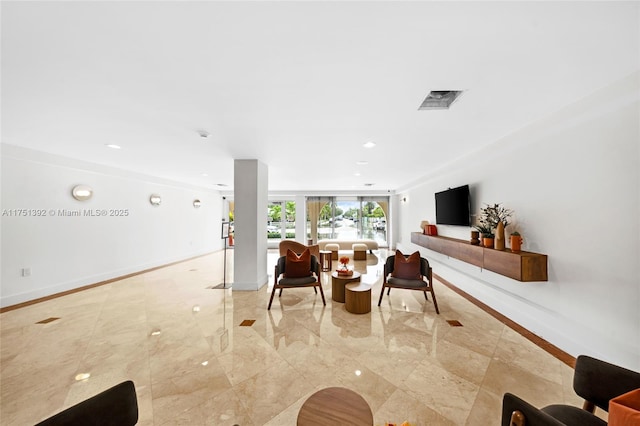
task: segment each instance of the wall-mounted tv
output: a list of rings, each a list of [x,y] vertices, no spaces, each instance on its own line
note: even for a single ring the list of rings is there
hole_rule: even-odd
[[[471,226],[470,217],[470,194],[468,185],[464,185],[459,187],[436,193],[435,192],[436,215],[436,223],[439,224],[466,226]]]

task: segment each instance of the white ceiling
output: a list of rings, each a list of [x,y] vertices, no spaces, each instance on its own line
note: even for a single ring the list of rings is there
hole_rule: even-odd
[[[258,159],[268,165],[270,191],[392,191],[525,126],[639,69],[639,3],[585,2],[161,2],[2,2],[2,142],[211,188],[220,183],[233,187],[233,159]],[[417,111],[430,90],[466,90],[448,111]],[[212,133],[206,140],[197,135],[199,128]],[[104,146],[110,142],[123,146],[118,152]],[[368,140],[378,144],[373,150],[361,147]],[[369,161],[365,166],[355,165],[358,160]]]

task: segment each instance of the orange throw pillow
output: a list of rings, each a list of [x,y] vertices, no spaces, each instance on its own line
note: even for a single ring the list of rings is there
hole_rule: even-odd
[[[396,278],[416,280],[421,280],[422,276],[420,272],[421,260],[420,253],[416,251],[406,258],[399,250],[396,250],[394,262],[394,269],[391,275]]]
[[[311,276],[311,255],[309,249],[305,249],[299,256],[290,249],[288,249],[285,261],[285,269],[284,278],[298,278]]]

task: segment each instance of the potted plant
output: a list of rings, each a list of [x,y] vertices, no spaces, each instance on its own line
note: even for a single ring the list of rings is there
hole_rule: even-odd
[[[491,205],[485,204],[485,207],[481,209],[480,214],[479,225],[485,228],[488,228],[490,233],[499,232],[498,239],[502,242],[500,249],[504,249],[504,242],[505,238],[504,234],[504,230],[509,224],[509,218],[514,214],[512,210],[503,207],[498,203]],[[502,226],[498,226],[501,222]]]
[[[474,231],[478,233],[480,237],[484,237],[485,234],[492,234],[492,230],[488,225],[481,223],[473,227],[478,231]],[[479,243],[482,241],[478,241],[478,245],[483,245]],[[472,240],[474,237],[472,233],[472,235]],[[475,245],[473,242],[471,243]]]
[[[500,203],[495,203],[497,204],[491,205],[485,204],[485,207],[481,209],[480,214],[480,224],[485,225],[489,227],[493,230],[497,226],[499,222],[502,222],[505,228],[509,225],[509,219],[512,215],[513,211],[505,208],[500,205]]]
[[[340,275],[352,275],[353,271],[349,270],[348,267],[349,257],[344,256],[339,258],[339,261],[341,265],[341,267],[337,269],[337,273]]]
[[[515,253],[519,253],[521,250],[522,238],[519,232],[515,231],[510,234],[510,243],[511,251]]]
[[[494,242],[494,234],[490,233],[484,233],[482,238],[483,242],[483,246],[489,248],[493,248]]]

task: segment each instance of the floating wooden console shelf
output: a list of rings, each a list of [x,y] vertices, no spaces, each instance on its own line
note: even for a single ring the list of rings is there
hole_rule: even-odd
[[[498,250],[472,245],[467,241],[441,236],[431,236],[416,232],[411,234],[411,242],[426,248],[491,271],[522,282],[543,281],[548,281],[547,268],[547,255],[522,251],[514,254],[510,249]]]

